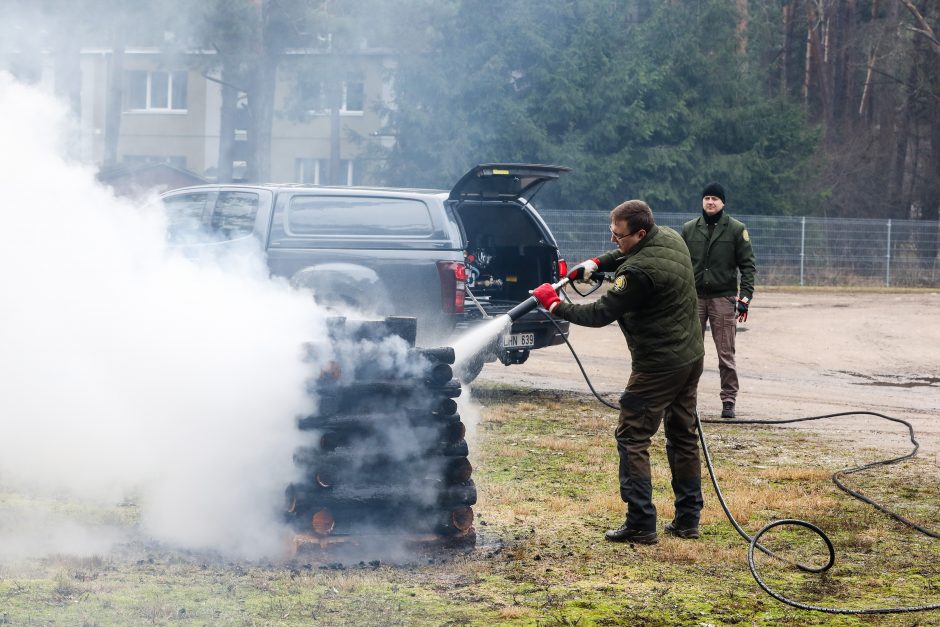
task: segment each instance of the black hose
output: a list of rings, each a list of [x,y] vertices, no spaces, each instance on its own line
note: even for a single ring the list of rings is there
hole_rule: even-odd
[[[828,570],[835,563],[835,551],[832,541],[822,529],[806,521],[798,519],[783,519],[770,522],[750,537],[730,512],[719,486],[701,424],[783,424],[810,421],[854,415],[867,415],[906,425],[913,448],[909,453],[898,457],[842,469],[834,473],[831,478],[835,485],[851,496],[868,504],[914,530],[933,538],[940,538],[940,533],[924,528],[860,493],[847,487],[841,480],[844,476],[877,467],[890,465],[914,457],[919,449],[919,444],[915,437],[913,426],[907,421],[871,411],[852,411],[791,419],[771,420],[701,420],[696,411],[696,423],[707,469],[718,500],[726,516],[740,536],[749,543],[747,558],[750,571],[758,585],[768,594],[782,603],[801,609],[834,614],[847,614],[851,615],[913,613],[940,609],[940,603],[925,604],[916,606],[854,609],[810,605],[793,600],[773,590],[760,576],[754,557],[755,548],[776,559],[790,563],[804,572],[822,573]],[[819,568],[785,560],[759,543],[760,538],[773,528],[785,525],[803,527],[818,535],[826,546],[829,556],[826,564]],[[538,308],[552,322],[567,345],[593,395],[603,404],[619,411],[621,407],[602,398],[593,386],[575,350],[556,320],[544,309]]]

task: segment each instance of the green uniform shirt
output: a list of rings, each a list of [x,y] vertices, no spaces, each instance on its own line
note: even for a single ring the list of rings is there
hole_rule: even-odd
[[[708,226],[702,216],[684,223],[682,235],[690,251],[695,278],[696,291],[701,298],[709,298],[728,296],[735,296],[753,298],[756,262],[746,225],[724,213],[719,220],[710,236]],[[740,270],[740,287],[737,279]]]
[[[679,235],[670,228],[653,226],[645,238],[625,254],[616,249],[599,257],[599,271],[615,271],[614,284],[599,300],[587,305],[559,304],[554,310],[554,314],[575,324],[596,327],[604,326],[617,320],[631,353],[633,370],[640,372],[660,372],[674,370],[692,363],[704,355],[704,346],[698,314],[692,267],[687,248]]]

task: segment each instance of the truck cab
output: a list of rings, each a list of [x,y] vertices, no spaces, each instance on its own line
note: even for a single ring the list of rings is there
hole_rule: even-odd
[[[535,192],[567,171],[565,167],[528,164],[487,164],[474,167],[449,191],[396,188],[333,187],[296,185],[203,185],[173,190],[161,196],[168,215],[168,238],[177,246],[232,246],[251,239],[262,245],[271,275],[287,278],[294,286],[311,289],[316,301],[341,313],[381,316],[412,316],[418,318],[418,346],[447,345],[453,335],[501,313],[529,297],[529,291],[541,283],[557,281],[564,270],[553,235],[530,201]],[[568,322],[558,320],[561,330],[540,312],[531,312],[513,323],[510,333],[497,351],[482,356],[463,373],[465,381],[476,377],[484,361],[499,359],[505,365],[524,362],[532,350],[563,342]]]

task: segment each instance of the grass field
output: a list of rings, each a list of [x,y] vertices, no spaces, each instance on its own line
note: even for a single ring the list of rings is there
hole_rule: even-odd
[[[477,549],[470,551],[419,554],[401,565],[370,561],[339,563],[329,555],[303,553],[288,563],[235,563],[215,556],[182,551],[151,544],[134,533],[135,505],[96,510],[78,504],[60,503],[73,517],[125,527],[131,538],[105,554],[81,558],[57,555],[0,562],[0,625],[266,625],[317,624],[406,625],[521,624],[544,625],[940,625],[940,612],[876,617],[834,616],[788,608],[759,590],[746,567],[746,545],[727,522],[710,487],[706,487],[701,540],[680,540],[664,536],[656,547],[605,543],[602,531],[620,523],[623,513],[615,482],[614,413],[588,397],[496,386],[476,388],[473,395],[484,406],[472,448],[479,499],[476,509]],[[856,449],[849,443],[782,428],[719,425],[705,427],[722,489],[736,518],[751,533],[774,518],[803,518],[827,530],[837,548],[837,564],[825,575],[802,574],[767,557],[758,558],[764,578],[780,592],[809,604],[855,608],[940,603],[940,542],[911,531],[839,491],[828,478],[835,469],[886,457],[877,451]],[[930,528],[940,527],[940,502],[933,459],[917,459],[888,468],[850,477],[850,483]],[[817,538],[786,528],[767,536],[767,544],[792,559],[819,564],[825,551]],[[673,514],[661,435],[653,446],[655,496],[662,524]],[[28,497],[0,490],[0,521],[36,505]]]

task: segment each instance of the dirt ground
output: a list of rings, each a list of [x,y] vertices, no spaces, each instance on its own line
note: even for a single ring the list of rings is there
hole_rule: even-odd
[[[854,291],[811,291],[778,289],[758,292],[746,323],[740,324],[736,353],[740,382],[736,417],[744,419],[783,419],[851,411],[877,412],[912,422],[921,448],[918,455],[940,470],[940,292],[894,293]],[[620,329],[615,324],[599,329],[572,326],[571,339],[596,389],[612,401],[618,397],[629,375],[629,355]],[[533,352],[526,364],[507,368],[498,363],[487,364],[479,378],[485,382],[514,384],[538,388],[589,392],[566,345]],[[905,426],[869,416],[854,416],[802,423],[799,427],[868,447],[876,447],[901,454],[910,449]],[[719,379],[714,345],[707,335],[705,369],[700,386],[699,411],[702,418],[716,418],[720,412]]]

